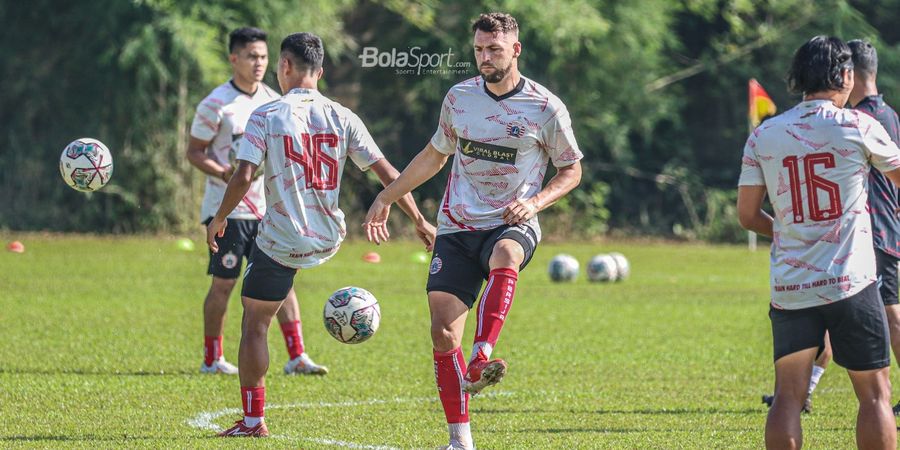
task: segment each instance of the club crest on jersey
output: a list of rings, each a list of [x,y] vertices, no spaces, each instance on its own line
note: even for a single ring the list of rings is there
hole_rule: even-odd
[[[228,269],[232,269],[237,266],[238,261],[238,257],[234,253],[230,251],[224,255],[221,260],[223,267]]]
[[[506,130],[508,136],[516,138],[520,138],[524,136],[525,132],[525,128],[523,124],[517,121],[512,121],[507,123]]]
[[[438,273],[442,268],[442,261],[440,257],[434,257],[431,263],[429,272],[433,275]]]
[[[459,137],[459,140],[461,153],[468,157],[495,162],[499,163],[515,165],[518,150],[514,148],[474,141]]]

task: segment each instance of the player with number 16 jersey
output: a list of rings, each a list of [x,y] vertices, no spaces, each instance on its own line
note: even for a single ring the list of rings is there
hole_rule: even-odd
[[[870,214],[866,206],[869,164],[883,172],[900,168],[900,156],[888,133],[877,120],[860,111],[838,108],[831,100],[808,100],[765,122],[751,134],[745,145],[739,185],[766,185],[775,214],[773,243],[771,253],[771,292],[773,308],[799,309],[827,304],[852,296],[876,280]]]

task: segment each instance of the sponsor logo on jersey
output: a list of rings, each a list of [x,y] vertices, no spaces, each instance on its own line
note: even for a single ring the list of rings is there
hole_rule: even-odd
[[[238,258],[233,252],[230,251],[224,255],[221,260],[223,267],[228,269],[232,269],[237,266]]]
[[[514,165],[515,163],[518,151],[516,148],[502,146],[474,141],[463,138],[459,138],[460,146],[460,150],[463,155],[474,158],[484,160],[505,164]]]
[[[524,136],[525,132],[525,128],[523,124],[517,121],[512,121],[507,123],[506,130],[508,136],[516,138],[520,138]]]
[[[442,261],[440,257],[434,257],[431,263],[430,268],[430,274],[434,275],[438,273],[442,268]]]

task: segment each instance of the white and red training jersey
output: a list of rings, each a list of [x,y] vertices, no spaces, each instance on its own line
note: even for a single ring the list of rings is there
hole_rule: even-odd
[[[575,139],[569,114],[564,104],[551,91],[524,76],[513,91],[499,97],[488,91],[481,76],[454,85],[446,95],[442,107],[437,131],[430,142],[437,150],[445,154],[456,154],[438,217],[438,234],[490,229],[503,225],[503,210],[513,201],[532,197],[541,190],[543,179],[550,161],[557,167],[564,167],[575,163],[583,157]],[[534,228],[539,240],[541,235],[536,216],[527,223]]]
[[[309,268],[324,263],[336,253],[346,233],[344,215],[338,206],[339,192],[343,169],[348,156],[363,171],[384,157],[357,114],[325,97],[316,90],[298,88],[292,90],[280,99],[253,111],[236,157],[264,167],[265,196],[267,211],[260,225],[256,242],[261,251],[282,265],[293,268]]]
[[[232,166],[239,142],[250,114],[257,108],[280,97],[276,92],[261,82],[256,92],[250,95],[242,91],[231,80],[214,89],[208,96],[201,101],[197,108],[190,131],[191,136],[210,143],[206,151],[209,157],[224,166]],[[256,179],[243,200],[227,217],[234,219],[261,219],[265,211],[262,179]],[[207,176],[204,196],[201,208],[201,219],[204,220],[215,215],[222,201],[227,183],[217,176]]]
[[[775,213],[773,243],[771,249],[771,300],[774,308],[799,309],[823,305],[850,297],[876,280],[876,273],[870,214],[866,206],[870,165],[884,172],[900,168],[900,152],[880,123],[869,115],[855,110],[838,108],[829,100],[803,101],[790,110],[765,122],[750,135],[744,149],[739,186],[765,186]]]

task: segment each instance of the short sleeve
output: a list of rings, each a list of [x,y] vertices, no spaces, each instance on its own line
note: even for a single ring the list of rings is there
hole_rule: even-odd
[[[368,169],[371,165],[384,158],[382,153],[363,122],[356,114],[350,113],[349,120],[347,150],[349,157],[358,168],[364,171]]]
[[[766,186],[763,172],[756,151],[756,144],[755,137],[752,133],[744,146],[740,177],[738,183],[739,186]]]
[[[456,151],[457,137],[453,127],[453,104],[455,100],[452,92],[448,92],[443,101],[439,121],[439,125],[431,140],[432,146],[440,152],[448,155],[452,154]]]
[[[861,115],[861,120],[863,116],[871,120],[860,121],[860,132],[862,136],[863,144],[866,155],[872,166],[882,172],[889,172],[900,168],[900,150],[893,141],[884,127],[876,120],[867,116]]]
[[[267,146],[266,135],[266,115],[264,110],[258,109],[252,113],[247,123],[243,136],[240,141],[237,153],[236,158],[240,160],[244,160],[254,164],[260,167],[266,156]]]
[[[583,158],[583,155],[579,148],[575,138],[571,120],[569,113],[565,105],[559,103],[556,109],[556,113],[543,125],[541,132],[541,136],[542,142],[549,155],[550,159],[555,167],[563,167],[571,165]]]
[[[220,104],[216,103],[214,99],[207,97],[198,106],[194,116],[190,131],[191,136],[204,141],[210,141],[217,135],[222,119],[222,109]]]

